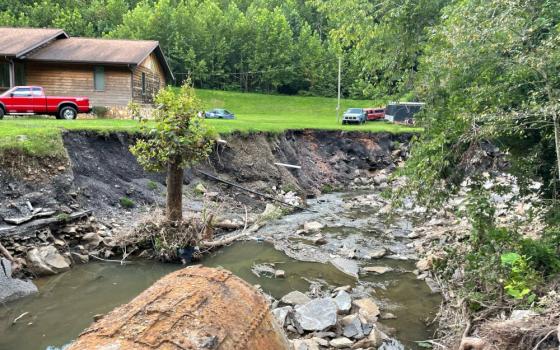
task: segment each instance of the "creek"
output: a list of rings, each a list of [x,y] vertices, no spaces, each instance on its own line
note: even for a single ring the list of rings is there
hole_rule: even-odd
[[[424,281],[417,279],[413,273],[414,265],[413,254],[406,247],[406,233],[411,221],[393,222],[383,220],[384,215],[379,212],[378,198],[366,197],[373,202],[366,205],[363,199],[366,194],[360,193],[342,194],[328,194],[308,202],[312,211],[293,214],[276,220],[265,227],[260,238],[265,238],[273,244],[252,240],[233,244],[205,257],[201,263],[206,266],[223,267],[252,284],[259,284],[266,293],[278,298],[293,290],[308,292],[311,280],[332,286],[350,285],[370,292],[383,311],[393,313],[397,318],[380,321],[384,324],[397,330],[396,338],[408,348],[417,349],[415,341],[430,339],[433,331],[424,321],[432,319],[439,307],[440,296],[431,291]],[[91,324],[95,315],[107,313],[115,307],[129,301],[162,276],[183,266],[144,261],[134,261],[127,265],[97,262],[77,266],[63,274],[34,280],[40,291],[38,295],[0,306],[0,350],[40,350],[58,348],[70,342]],[[383,258],[365,262],[360,259],[360,265],[388,266],[393,270],[380,275],[361,275],[358,281],[342,272],[329,263],[296,260],[292,257],[307,260],[324,261],[342,249],[352,248],[358,259],[368,248],[384,246],[393,254],[393,258]],[[316,220],[328,223],[321,231],[328,242],[320,247],[315,247],[291,232],[308,220]],[[275,268],[285,270],[285,278],[258,277],[251,270],[254,264],[273,263]],[[12,321],[25,312],[29,312],[13,325]],[[285,251],[276,250],[274,246]]]

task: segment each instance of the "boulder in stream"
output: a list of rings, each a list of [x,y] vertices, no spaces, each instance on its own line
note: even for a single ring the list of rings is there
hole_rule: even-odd
[[[346,274],[358,279],[358,275],[359,269],[358,264],[354,261],[352,260],[339,257],[336,257],[330,261],[335,267]]]
[[[59,253],[57,249],[54,246],[50,245],[48,246],[43,246],[34,248],[27,252],[27,259],[31,267],[31,270],[38,275],[53,275],[67,270],[71,267],[69,261]]]
[[[353,341],[345,337],[338,337],[340,338],[336,338],[330,341],[330,346],[337,349],[345,348],[349,348],[353,345]]]
[[[319,222],[315,221],[310,221],[312,222],[308,222],[304,223],[303,227],[303,231],[306,233],[315,232],[320,231],[325,225]]]
[[[387,272],[392,271],[392,268],[384,266],[370,266],[362,268],[364,269],[362,270],[367,273],[383,274]]]
[[[359,316],[356,314],[351,314],[341,319],[340,323],[342,327],[343,335],[348,338],[353,338],[360,339],[364,337],[364,332],[363,334],[362,325]]]
[[[270,311],[267,300],[254,288],[244,281],[225,270],[202,267],[188,267],[165,276],[126,305],[118,307],[96,322],[79,336],[67,350],[100,349],[141,350],[166,349],[172,350],[187,349],[217,349],[224,350],[247,349],[285,350],[290,348],[290,343]]]
[[[363,323],[374,323],[377,319],[380,313],[379,307],[377,305],[371,298],[364,298],[358,299],[353,301],[353,305],[358,308],[358,314],[362,319],[367,321]]]
[[[333,299],[337,305],[337,306],[339,313],[347,313],[351,308],[352,304],[352,300],[350,294],[343,290],[340,290],[337,294]]]
[[[319,299],[315,299],[303,305],[297,306],[295,309],[295,321],[298,322],[302,329],[309,331],[321,331],[336,324],[337,320],[337,304],[330,298],[323,298]]]
[[[300,305],[305,304],[311,301],[311,300],[308,296],[303,293],[299,291],[293,291],[281,297],[281,302],[288,305]]]
[[[11,262],[3,258],[0,258],[0,303],[4,303],[12,301],[38,292],[37,287],[30,281],[26,281],[18,279],[12,278],[12,273]]]

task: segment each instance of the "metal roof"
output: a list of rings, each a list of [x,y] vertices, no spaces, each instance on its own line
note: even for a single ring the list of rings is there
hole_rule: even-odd
[[[167,76],[172,79],[174,78],[161,49],[158,41],[137,40],[103,39],[75,37],[77,38],[68,38],[56,41],[26,57],[27,60],[34,61],[73,63],[86,63],[106,65],[138,65],[153,52],[157,55]]]
[[[44,44],[56,38],[68,38],[68,36],[62,29],[24,28],[0,27],[0,56],[14,57],[18,58],[23,55]]]

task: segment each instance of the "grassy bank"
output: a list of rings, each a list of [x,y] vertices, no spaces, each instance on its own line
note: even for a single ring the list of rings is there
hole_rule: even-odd
[[[262,131],[279,132],[290,129],[360,130],[374,132],[386,132],[395,133],[419,130],[383,122],[371,122],[364,125],[342,125],[336,121],[336,99],[330,98],[287,96],[205,90],[198,90],[198,95],[204,102],[205,109],[218,108],[225,108],[236,114],[237,120],[208,120],[219,132],[225,134],[236,131]],[[45,155],[58,156],[65,154],[60,134],[62,130],[88,130],[102,132],[135,132],[141,130],[138,121],[102,119],[66,121],[45,117],[35,117],[31,118],[6,116],[0,123],[0,151],[10,149],[20,150],[27,154],[39,156]],[[379,105],[379,101],[349,100],[342,100],[342,110],[351,107],[366,107]]]

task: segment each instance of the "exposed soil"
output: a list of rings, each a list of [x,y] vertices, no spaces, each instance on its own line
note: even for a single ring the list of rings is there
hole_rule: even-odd
[[[227,135],[225,143],[217,143],[213,152],[207,161],[184,173],[185,210],[201,213],[209,204],[218,214],[244,216],[245,210],[255,214],[263,211],[267,202],[259,196],[210,179],[200,173],[204,172],[274,197],[287,192],[296,193],[300,198],[314,197],[323,190],[344,189],[358,176],[372,177],[378,169],[395,169],[395,162],[401,162],[407,151],[407,142],[412,135],[400,135],[331,131],[290,131],[276,134],[262,133]],[[78,252],[87,255],[87,245],[80,236],[72,237],[75,232],[31,232],[25,237],[3,237],[3,233],[15,227],[5,219],[23,218],[47,212],[56,217],[91,209],[98,223],[88,220],[77,231],[85,236],[89,232],[107,237],[137,221],[149,207],[163,204],[165,196],[165,174],[149,173],[144,171],[128,149],[137,136],[120,133],[105,135],[89,132],[68,132],[63,137],[68,156],[66,161],[43,159],[31,164],[38,167],[19,175],[13,168],[4,168],[0,177],[0,240],[15,257],[25,259],[26,251],[37,245],[53,244],[58,237],[71,246],[60,248],[68,255],[74,244],[86,247]],[[297,169],[274,165],[278,162],[301,166]],[[194,188],[201,184],[205,187],[205,196]],[[46,175],[34,177],[27,175],[34,172]],[[123,199],[127,199],[130,208],[123,204]],[[17,161],[11,165],[17,167]]]
[[[374,134],[355,132],[309,131],[291,131],[277,134],[260,133],[247,135],[233,134],[226,138],[227,144],[217,144],[215,150],[207,162],[185,172],[185,185],[206,181],[207,187],[220,189],[221,200],[247,204],[254,208],[264,208],[264,203],[239,190],[229,190],[201,176],[196,170],[200,169],[257,191],[273,193],[272,187],[286,190],[295,190],[302,195],[317,195],[327,185],[331,188],[342,188],[356,176],[356,170],[374,171],[394,166],[391,151],[395,141],[405,144],[411,135]],[[129,151],[129,146],[134,142],[135,136],[120,134],[101,135],[88,132],[71,132],[63,135],[71,166],[67,169],[60,165],[49,174],[49,181],[18,177],[8,174],[0,176],[0,217],[26,215],[28,199],[33,207],[51,207],[56,210],[68,211],[68,207],[93,209],[98,217],[110,218],[119,217],[122,210],[119,204],[120,198],[127,197],[139,206],[157,204],[163,202],[165,178],[164,174],[147,173],[143,170]],[[302,169],[291,169],[275,165],[275,162],[299,165]],[[45,168],[46,164],[37,164]]]

